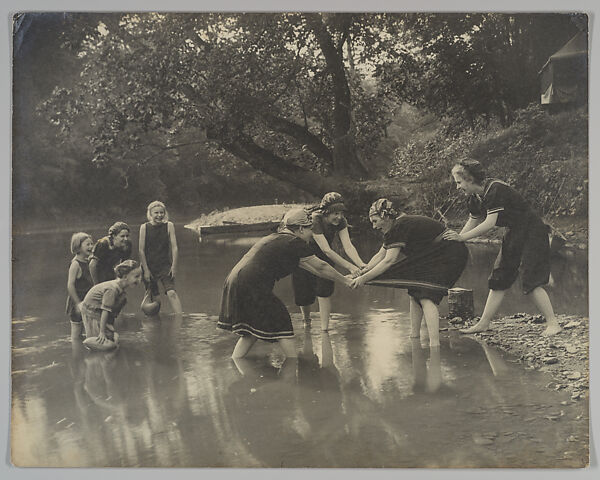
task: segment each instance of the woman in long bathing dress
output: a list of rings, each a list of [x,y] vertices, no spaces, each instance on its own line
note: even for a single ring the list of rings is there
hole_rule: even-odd
[[[463,242],[482,235],[496,226],[505,227],[501,248],[488,281],[489,293],[480,321],[471,328],[462,330],[463,333],[474,333],[484,331],[490,328],[490,323],[499,308],[507,290],[517,278],[520,270],[523,294],[531,296],[534,302],[546,319],[547,328],[541,334],[547,336],[559,333],[561,329],[555,316],[550,299],[543,286],[549,282],[550,270],[550,252],[547,226],[520,194],[507,184],[497,179],[487,177],[482,165],[477,160],[468,160],[454,165],[452,172],[457,188],[469,194],[468,205],[470,216],[460,233],[449,230],[444,235],[445,239]]]
[[[320,277],[350,285],[351,279],[345,277],[325,262],[315,256],[308,244],[312,236],[312,219],[304,209],[292,209],[283,217],[281,230],[259,240],[246,254],[231,271],[224,284],[218,327],[240,335],[232,355],[233,359],[244,357],[257,340],[278,341],[286,357],[297,357],[294,341],[294,333],[290,316],[284,304],[273,293],[274,286],[277,281],[291,274],[297,266],[303,268]]]
[[[425,216],[400,214],[389,200],[382,198],[372,204],[368,215],[374,229],[381,230],[384,234],[382,247],[362,270],[362,274],[353,280],[352,288],[360,287],[370,280],[394,280],[389,286],[407,289],[410,300],[411,338],[419,337],[422,318],[424,317],[428,329],[430,346],[439,346],[439,318],[438,305],[463,272],[468,258],[468,251],[464,243],[442,240],[442,234],[446,230],[443,224]]]

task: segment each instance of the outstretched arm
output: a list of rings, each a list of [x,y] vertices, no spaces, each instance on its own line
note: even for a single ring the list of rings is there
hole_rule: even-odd
[[[496,226],[498,215],[498,213],[493,213],[487,215],[484,221],[477,226],[473,226],[467,230],[472,220],[477,221],[474,219],[470,219],[462,230],[460,234],[459,234],[452,230],[444,231],[443,238],[447,240],[464,241],[483,235]]]
[[[302,258],[299,260],[299,267],[302,268],[319,277],[334,281],[339,282],[348,286],[350,285],[351,280],[341,274],[327,263],[320,259],[314,255]]]
[[[348,228],[346,227],[339,232],[340,240],[345,251],[349,258],[353,261],[356,266],[361,267],[367,265],[362,260],[353,244],[350,239]]]
[[[337,265],[350,271],[356,270],[356,266],[350,262],[347,261],[331,248],[326,238],[323,234],[313,234],[313,238],[323,253],[329,258]]]
[[[362,275],[354,279],[352,285],[353,288],[364,285],[368,281],[377,277],[389,269],[393,264],[397,263],[400,258],[401,253],[400,248],[390,248],[386,250],[383,259]]]

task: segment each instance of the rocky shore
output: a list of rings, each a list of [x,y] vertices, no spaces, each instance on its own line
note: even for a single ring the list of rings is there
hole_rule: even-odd
[[[557,390],[566,389],[570,394],[573,401],[589,397],[589,318],[569,315],[557,315],[558,320],[563,330],[553,337],[541,337],[545,321],[544,316],[518,313],[493,320],[491,330],[472,335],[511,354],[528,368],[547,372],[553,377],[553,381],[547,384],[547,388]],[[464,323],[458,318],[448,320],[448,330],[462,329],[475,323],[480,319],[476,318]]]

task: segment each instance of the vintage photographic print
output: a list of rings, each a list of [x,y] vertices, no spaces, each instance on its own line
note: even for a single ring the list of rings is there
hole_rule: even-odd
[[[16,467],[517,468],[579,469],[589,466],[588,111],[589,17],[585,12],[276,12],[39,12],[12,14],[12,271],[10,460]]]

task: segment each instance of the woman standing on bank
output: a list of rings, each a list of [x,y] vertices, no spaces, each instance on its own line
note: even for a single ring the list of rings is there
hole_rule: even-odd
[[[504,182],[491,178],[487,178],[482,165],[473,159],[456,164],[452,170],[452,175],[459,189],[469,194],[468,205],[470,216],[460,233],[449,230],[444,235],[445,239],[463,242],[482,235],[496,226],[505,227],[501,248],[488,281],[489,293],[480,321],[471,328],[462,330],[463,333],[474,333],[487,330],[503,299],[506,291],[513,284],[521,269],[522,290],[525,295],[531,294],[533,300],[546,319],[547,327],[541,335],[547,336],[553,335],[561,331],[549,298],[542,286],[548,284],[550,272],[550,253],[548,235],[548,227],[516,190]]]
[[[287,212],[283,219],[280,231],[267,236],[257,242],[232,270],[225,281],[218,327],[240,335],[232,355],[233,359],[244,357],[257,340],[278,341],[286,357],[297,357],[293,338],[294,334],[290,316],[284,304],[273,293],[274,286],[277,281],[289,275],[299,266],[320,277],[350,285],[351,280],[343,276],[329,265],[315,256],[308,244],[312,236],[312,219],[304,209],[297,208]]]
[[[317,257],[333,266],[334,265],[341,267],[353,273],[365,265],[351,241],[348,230],[348,224],[344,215],[345,208],[342,195],[336,192],[330,192],[323,197],[317,211],[312,213],[313,235],[310,245]],[[292,280],[296,305],[300,306],[305,324],[310,322],[311,305],[318,299],[321,329],[326,332],[329,327],[331,304],[330,298],[334,291],[334,281],[318,277],[299,267],[293,274]],[[331,248],[337,234],[347,255],[354,263],[348,261]]]
[[[421,215],[408,215],[399,213],[388,199],[382,198],[372,204],[368,215],[374,229],[384,232],[383,245],[353,282],[352,287],[356,288],[371,280],[395,280],[390,286],[407,289],[410,300],[411,338],[419,338],[422,318],[425,317],[431,347],[439,347],[439,318],[438,305],[463,272],[468,258],[468,250],[462,242],[446,241],[441,238],[446,228],[442,223]]]

